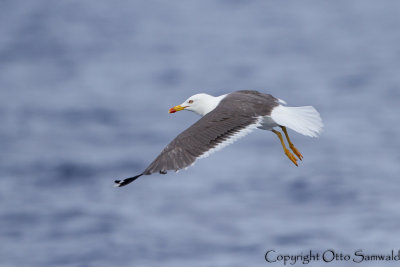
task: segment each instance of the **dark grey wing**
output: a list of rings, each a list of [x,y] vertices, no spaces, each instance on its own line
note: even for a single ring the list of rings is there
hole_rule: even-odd
[[[171,143],[167,145],[157,158],[152,162],[144,172],[144,174],[150,174],[156,172],[165,173],[169,170],[174,170],[176,171],[189,166],[194,163],[196,159],[225,141],[248,126],[257,123],[257,117],[240,117],[222,116],[222,114],[211,114],[207,114],[198,121],[175,138]]]
[[[225,97],[215,109],[204,116],[190,127],[184,131],[168,144],[158,156],[146,169],[142,174],[120,181],[116,181],[118,187],[128,184],[142,175],[148,175],[157,172],[164,174],[170,170],[176,171],[190,166],[200,157],[234,136],[243,130],[251,126],[257,127],[260,119],[263,116],[270,115],[272,108],[277,105],[277,100],[269,95],[248,94],[247,92],[256,92],[254,91],[240,91],[232,93]]]

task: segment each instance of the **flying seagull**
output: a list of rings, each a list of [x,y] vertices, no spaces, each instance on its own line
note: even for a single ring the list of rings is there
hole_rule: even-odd
[[[289,128],[301,134],[312,137],[317,137],[321,132],[323,125],[320,115],[313,106],[291,107],[286,106],[286,102],[271,95],[249,90],[242,90],[215,97],[204,93],[193,95],[181,104],[169,109],[169,113],[185,110],[192,111],[203,117],[181,133],[167,145],[154,161],[141,173],[133,177],[115,181],[115,186],[119,187],[127,185],[143,175],[149,175],[157,172],[165,175],[170,170],[176,171],[191,166],[197,159],[206,157],[210,154],[232,143],[255,129],[269,130],[278,136],[286,156],[298,167],[297,159],[302,160],[303,156],[291,142],[287,130]],[[292,153],[287,148],[281,133],[274,128],[282,129]]]

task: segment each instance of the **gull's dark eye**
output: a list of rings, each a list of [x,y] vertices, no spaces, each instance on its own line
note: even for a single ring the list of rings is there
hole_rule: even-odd
[[[192,100],[189,100],[188,103],[191,104],[195,101]]]

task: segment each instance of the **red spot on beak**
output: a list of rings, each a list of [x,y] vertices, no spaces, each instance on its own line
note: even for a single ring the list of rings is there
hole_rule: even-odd
[[[187,108],[180,105],[178,105],[169,109],[169,113],[174,113],[178,111],[185,110],[183,109]]]

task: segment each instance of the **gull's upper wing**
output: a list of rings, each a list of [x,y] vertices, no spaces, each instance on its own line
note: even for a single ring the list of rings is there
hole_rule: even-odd
[[[226,96],[215,109],[204,116],[191,126],[180,134],[167,145],[157,157],[146,169],[143,173],[134,177],[128,178],[122,181],[116,181],[117,186],[121,186],[126,185],[142,175],[148,175],[157,172],[164,174],[170,170],[176,171],[190,166],[199,158],[206,157],[211,153],[225,146],[230,144],[249,133],[260,125],[260,120],[263,116],[270,115],[272,108],[277,105],[277,100],[270,95],[260,94],[254,94],[254,91],[239,91]]]

